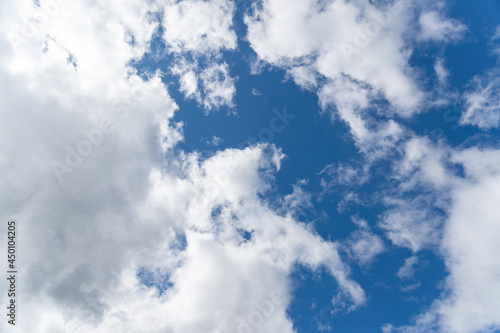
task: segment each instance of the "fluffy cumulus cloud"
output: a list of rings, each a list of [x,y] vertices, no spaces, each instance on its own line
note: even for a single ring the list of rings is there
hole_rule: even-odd
[[[225,106],[232,107],[235,93],[234,83],[235,79],[231,76],[229,66],[221,57],[221,52],[235,49],[237,45],[237,38],[233,28],[233,18],[235,7],[233,1],[225,0],[195,1],[191,0],[182,1],[172,0],[161,6],[163,17],[162,25],[163,29],[163,36],[166,46],[166,52],[177,59],[170,69],[173,74],[179,77],[180,89],[186,97],[194,99],[208,111]]]
[[[396,117],[407,117],[426,108],[425,97],[428,93],[421,87],[418,70],[409,65],[413,46],[418,43],[433,39],[448,41],[459,39],[466,27],[461,23],[446,18],[442,1],[436,4],[401,1],[384,2],[354,1],[301,1],[265,0],[254,6],[252,14],[247,15],[245,20],[248,26],[248,40],[261,62],[283,68],[296,83],[306,89],[317,91],[323,110],[332,110],[334,117],[338,116],[350,126],[355,141],[362,150],[371,151],[380,146],[381,151],[377,148],[378,156],[397,141],[403,129],[390,119]],[[387,119],[380,119],[381,115]]]
[[[444,327],[456,332],[468,332],[500,329],[500,321],[497,315],[500,310],[500,305],[498,301],[500,293],[500,284],[497,277],[500,273],[500,265],[495,255],[500,249],[494,235],[498,235],[499,228],[497,212],[499,204],[500,171],[499,166],[500,151],[496,150],[480,150],[475,148],[459,152],[454,156],[454,160],[464,166],[469,181],[456,187],[453,192],[453,205],[445,231],[443,245],[446,261],[450,274],[447,282],[452,291],[452,295],[439,305],[439,312],[443,318]]]
[[[277,147],[266,145],[220,151],[208,159],[202,159],[196,152],[188,154],[174,148],[183,137],[182,124],[171,121],[178,109],[158,74],[144,80],[127,64],[146,53],[158,24],[151,15],[163,9],[151,1],[101,2],[90,5],[82,1],[48,2],[41,0],[38,6],[23,2],[2,2],[1,7],[0,48],[0,92],[3,101],[0,126],[2,154],[0,168],[2,173],[0,206],[3,220],[16,219],[23,245],[19,245],[19,261],[23,272],[18,287],[25,320],[19,321],[19,332],[250,332],[255,331],[294,332],[287,310],[291,300],[289,274],[298,265],[313,270],[324,269],[336,279],[341,301],[353,308],[365,303],[365,292],[350,276],[349,270],[338,254],[339,244],[323,240],[310,226],[272,207],[261,195],[269,191],[283,155]],[[208,21],[195,31],[169,31],[164,35],[175,53],[180,48],[203,52],[235,45],[234,35],[210,33],[227,26],[226,18],[215,17],[227,8],[223,2],[170,3],[172,9],[164,24],[175,22],[191,27],[184,14],[202,13]],[[225,71],[220,63],[201,75],[210,92],[207,96],[217,102],[220,96],[229,96],[229,87],[218,87],[211,77]],[[289,205],[303,195],[298,192],[282,201]],[[4,278],[0,288],[7,287]]]
[[[408,10],[402,2],[386,8],[380,8],[363,1],[352,2],[338,1],[319,2],[313,1],[294,1],[285,3],[278,0],[263,1],[261,8],[256,8],[252,16],[247,16],[246,21],[248,25],[248,38],[254,50],[261,59],[269,63],[291,68],[290,75],[297,78],[297,82],[304,82],[314,86],[321,77],[326,78],[328,82],[347,77],[356,82],[365,83],[377,93],[382,93],[395,104],[406,110],[414,108],[419,103],[419,95],[414,93],[416,85],[407,71],[407,54],[405,53],[403,40],[395,37],[402,33],[401,28],[406,21],[405,15],[396,15]],[[359,86],[360,91],[367,91]]]
[[[498,150],[471,148],[454,152],[450,158],[452,162],[464,166],[465,178],[456,181],[450,190],[452,202],[449,208],[449,217],[444,228],[440,250],[445,262],[449,274],[445,281],[445,289],[441,297],[434,302],[428,311],[418,316],[413,326],[395,327],[389,324],[384,327],[384,332],[492,332],[500,329],[500,323],[498,319],[500,285],[497,278],[500,271],[500,266],[495,254],[499,249],[495,235],[499,232],[497,208],[500,203],[498,192],[500,170],[498,166],[500,155]],[[412,258],[408,259],[398,273],[403,279],[412,273],[410,267],[414,265]]]

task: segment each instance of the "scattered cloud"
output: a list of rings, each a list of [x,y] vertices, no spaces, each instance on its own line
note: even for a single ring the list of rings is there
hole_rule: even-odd
[[[432,41],[447,42],[456,41],[462,38],[464,34],[468,29],[465,25],[456,20],[444,18],[441,13],[436,11],[429,11],[421,14],[419,18],[420,31],[418,38],[425,41]]]
[[[453,172],[448,169],[449,159],[448,149],[435,144],[426,137],[415,137],[407,140],[401,149],[401,159],[394,159],[393,177],[396,186],[390,191],[385,190],[381,197],[387,209],[380,217],[379,226],[386,231],[388,238],[396,245],[409,248],[415,253],[424,248],[435,248],[441,240],[441,227],[445,220],[450,200],[449,192],[450,187],[456,180]]]
[[[500,124],[500,86],[499,69],[492,69],[486,74],[477,76],[471,81],[469,90],[465,93],[463,97],[465,101],[465,110],[461,117],[460,122],[463,125],[474,125],[484,130],[498,127]]]
[[[224,140],[221,138],[214,135],[211,140],[203,139],[204,142],[208,145],[213,146],[217,146],[221,144]]]
[[[446,220],[440,245],[440,252],[444,259],[449,276],[445,279],[445,289],[440,297],[431,305],[427,311],[416,317],[414,325],[397,328],[391,325],[384,326],[384,332],[475,332],[500,329],[500,323],[496,315],[499,310],[498,297],[500,286],[496,277],[500,271],[495,255],[499,249],[494,235],[498,234],[496,219],[496,211],[499,204],[498,195],[500,169],[498,167],[500,160],[500,151],[471,148],[453,152],[450,160],[463,166],[465,171],[465,179],[454,181],[450,188],[451,205],[448,209],[449,216]],[[411,274],[416,256],[412,256],[398,272],[399,277],[405,278]]]
[[[374,261],[375,257],[384,251],[385,247],[382,238],[374,233],[373,232],[366,221],[354,216],[353,221],[359,228],[350,235],[345,244],[348,253],[361,267],[365,267],[369,265]]]
[[[436,60],[434,67],[435,72],[439,82],[442,85],[446,85],[450,74],[444,63],[444,59],[440,58]]]
[[[179,76],[180,91],[184,93],[185,97],[194,99],[208,111],[225,106],[232,107],[235,93],[234,78],[230,74],[229,66],[221,57],[222,52],[228,50],[235,50],[237,45],[237,37],[233,29],[233,19],[235,8],[234,2],[227,0],[213,0],[207,1],[190,0],[186,1],[169,1],[161,8],[164,15],[162,23],[163,31],[163,39],[166,45],[166,52],[174,56],[176,61],[170,68],[173,74]]]
[[[419,257],[415,255],[405,259],[404,265],[400,267],[396,274],[400,279],[405,280],[410,279],[414,276],[415,272],[415,265],[417,265],[419,261]]]
[[[374,101],[388,101],[390,106],[376,110],[387,116],[399,115],[404,117],[420,112],[424,94],[419,86],[416,74],[408,64],[410,52],[402,37],[407,31],[408,24],[413,18],[411,6],[399,0],[390,5],[374,4],[367,1],[351,2],[340,1],[328,2],[319,4],[315,1],[288,1],[286,5],[280,0],[263,1],[260,7],[255,6],[253,13],[246,16],[245,21],[248,26],[248,40],[261,61],[286,69],[287,73],[297,84],[306,89],[317,91],[322,108],[348,123],[358,145],[365,151],[379,150],[374,148],[379,141],[382,146],[394,144],[401,130],[395,122],[383,121],[374,127],[375,118],[369,116],[374,110]]]

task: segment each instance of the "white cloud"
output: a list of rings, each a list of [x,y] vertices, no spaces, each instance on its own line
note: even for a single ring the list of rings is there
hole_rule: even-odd
[[[193,97],[199,102],[201,102],[201,98],[200,93],[198,89],[198,80],[194,71],[193,70],[189,70],[183,73],[177,68],[172,71],[177,74],[178,73],[182,75],[179,80],[180,84],[180,91],[184,93],[187,98],[191,98]]]
[[[183,58],[176,61],[170,68],[171,72],[175,75],[179,76],[180,87],[180,91],[184,93],[185,97],[189,99],[194,99],[205,108],[205,111],[208,112],[213,109],[218,109],[223,106],[234,107],[233,99],[236,93],[235,83],[235,79],[230,76],[229,67],[226,62],[222,62],[214,60],[210,60],[202,65],[197,61],[190,62]]]
[[[417,196],[417,197],[404,200],[392,199],[387,200],[388,209],[382,215],[379,222],[379,227],[385,230],[387,236],[395,245],[408,248],[415,252],[427,247],[436,247],[439,243],[441,236],[440,232],[443,221],[443,216],[434,211],[435,208],[433,202],[428,198]]]
[[[228,64],[221,59],[221,53],[226,50],[234,50],[237,45],[237,37],[232,28],[235,6],[232,1],[222,0],[199,1],[195,0],[187,0],[183,1],[169,1],[163,8],[164,16],[162,24],[164,29],[163,38],[165,42],[167,52],[176,56],[176,63],[170,67],[173,74],[179,76],[180,90],[188,98],[193,98],[208,111],[214,108],[218,110],[222,105],[232,107],[235,93],[234,80],[230,75]]]
[[[436,79],[434,81],[434,88],[432,92],[431,102],[428,104],[431,109],[441,108],[452,105],[458,104],[460,101],[460,96],[459,92],[454,89],[450,87],[450,78],[451,74],[449,70],[446,66],[446,60],[443,56],[438,56],[434,62],[434,71]]]
[[[497,66],[490,69],[481,75],[477,75],[469,82],[467,91],[463,94],[464,104],[464,110],[460,120],[460,124],[465,125],[473,125],[478,127],[483,130],[486,130],[500,126],[500,89],[499,68]],[[500,36],[500,26],[498,26],[490,41],[493,54],[500,57],[500,46],[496,43]]]
[[[320,2],[314,1],[296,1],[266,0],[259,6],[255,6],[252,14],[245,17],[248,28],[248,40],[261,61],[286,69],[288,74],[297,84],[306,89],[317,90],[321,105],[323,110],[337,109],[331,114],[347,122],[358,145],[365,153],[373,152],[381,157],[386,147],[394,145],[401,129],[395,122],[385,121],[375,125],[377,121],[369,115],[374,112],[389,117],[396,115],[406,117],[420,111],[424,94],[420,89],[415,71],[407,64],[412,51],[406,45],[402,36],[408,32],[409,23],[413,18],[411,5],[399,0],[390,5],[375,5],[366,1],[349,2],[345,1]],[[389,107],[376,108],[372,101],[389,101]],[[374,148],[379,144],[383,147],[380,149]]]
[[[344,186],[350,188],[356,187],[361,185],[367,181],[367,177],[366,170],[363,170],[362,167],[339,162],[332,164],[326,166],[319,174],[323,176],[320,183],[323,191],[327,191]]]
[[[365,267],[373,262],[376,256],[384,251],[384,244],[381,237],[373,233],[366,220],[354,217],[353,221],[359,228],[351,234],[347,240],[345,245],[349,254],[360,266]]]
[[[498,57],[500,57],[500,44],[499,46],[498,41],[500,38],[500,26],[497,26],[493,35],[490,42],[492,45],[492,52]]]
[[[400,141],[404,128],[395,120],[410,117],[427,109],[433,105],[447,103],[446,93],[425,92],[421,83],[420,69],[410,66],[413,47],[431,39],[447,42],[456,41],[467,29],[464,25],[446,17],[444,3],[401,1],[386,2],[356,1],[302,1],[266,0],[254,6],[253,11],[244,18],[248,28],[248,39],[258,58],[254,62],[261,71],[266,63],[286,70],[286,75],[303,88],[317,92],[322,109],[331,113],[333,119],[339,118],[348,124],[355,142],[362,152],[370,156],[371,160],[381,158]],[[447,76],[443,64],[438,62],[436,68],[440,85],[444,84]]]
[[[399,268],[396,274],[400,279],[404,280],[409,279],[413,277],[415,273],[415,265],[418,264],[419,260],[418,256],[415,255],[405,259],[404,265]]]
[[[307,88],[315,86],[314,72],[335,81],[346,75],[358,82],[363,82],[386,97],[404,113],[416,107],[419,102],[419,91],[412,78],[407,62],[408,55],[405,51],[403,43],[398,34],[402,34],[402,24],[406,22],[404,13],[406,9],[403,4],[398,2],[394,7],[380,9],[366,2],[352,3],[337,1],[320,5],[313,1],[293,1],[286,4],[279,0],[264,1],[262,9],[255,9],[253,16],[247,16],[245,20],[248,25],[248,39],[259,57],[267,62],[281,66],[292,66],[289,73]]]
[[[492,41],[495,41],[500,38],[500,26],[497,26],[494,34],[492,38]]]
[[[464,166],[465,178],[451,182],[450,193],[452,202],[448,210],[449,215],[446,221],[440,247],[440,252],[444,259],[449,274],[445,281],[445,290],[440,298],[436,299],[428,311],[417,317],[413,326],[396,327],[389,325],[384,326],[384,332],[450,332],[469,333],[483,331],[494,331],[500,329],[500,322],[497,315],[500,310],[500,284],[497,277],[500,272],[500,267],[496,255],[500,249],[496,237],[500,231],[496,222],[500,196],[498,192],[500,184],[500,152],[496,150],[482,150],[475,147],[465,150],[452,152],[451,161]]]
[[[400,185],[402,189],[413,189],[417,182],[440,189],[448,185],[452,177],[446,169],[446,162],[448,155],[445,148],[434,144],[426,137],[414,137],[405,142],[403,149],[404,155],[401,161],[396,162],[397,177],[401,180],[406,180]]]
[[[444,222],[445,213],[449,206],[449,188],[456,180],[455,175],[448,170],[449,158],[447,148],[435,144],[426,137],[412,137],[401,148],[402,155],[400,160],[396,159],[393,163],[394,167],[392,177],[395,181],[396,187],[390,191],[385,191],[382,197],[387,209],[380,217],[379,226],[386,231],[388,237],[396,245],[408,248],[415,252],[428,247],[435,248],[441,240],[441,227]]]
[[[315,89],[318,85],[317,79],[317,75],[311,67],[307,66],[299,66],[297,67],[293,67],[287,71],[287,74],[292,77],[295,83],[301,87],[306,89],[311,90]]]
[[[229,69],[227,63],[221,64],[214,64],[204,69],[200,76],[202,84],[203,84],[205,97],[204,102],[205,107],[209,109],[213,107],[217,108],[224,105],[233,106],[233,98],[236,93],[236,89],[234,83],[235,80],[229,75]]]
[[[471,82],[471,89],[465,93],[463,97],[465,100],[465,110],[461,117],[460,122],[463,125],[474,125],[484,130],[498,127],[500,124],[500,83],[499,72],[497,69],[493,69],[484,75],[476,76]]]
[[[421,14],[419,18],[420,29],[419,38],[428,41],[428,40],[445,42],[456,41],[460,39],[467,30],[466,26],[456,20],[446,18],[440,13],[436,11],[429,11]]]
[[[344,77],[326,84],[317,92],[324,109],[326,109],[330,104],[334,104],[337,110],[338,115],[349,125],[352,135],[356,143],[362,152],[366,154],[369,160],[374,160],[382,157],[386,154],[387,150],[393,148],[394,144],[399,141],[403,133],[403,129],[401,125],[392,120],[382,121],[377,121],[364,115],[366,107],[368,108],[373,97],[373,92],[368,86],[358,83],[348,77]]]
[[[217,146],[221,144],[224,140],[221,138],[214,135],[210,140],[206,139],[202,139],[203,142],[208,145],[213,146]]]
[[[298,184],[293,185],[293,191],[289,194],[284,196],[281,201],[281,205],[284,213],[293,216],[301,216],[305,210],[313,208],[312,198],[312,194],[303,189],[303,186],[307,184],[307,180],[301,180],[296,183]]]
[[[440,84],[443,85],[447,84],[448,80],[450,74],[447,68],[446,68],[444,64],[444,59],[440,58],[436,60],[434,67],[435,72],[437,77]]]
[[[457,163],[462,163],[468,176],[469,182],[457,187],[453,193],[453,206],[445,230],[443,244],[443,250],[446,255],[446,264],[450,274],[447,280],[448,286],[453,292],[451,296],[443,301],[438,310],[442,318],[443,326],[454,332],[473,332],[500,329],[500,321],[497,314],[500,310],[500,282],[497,277],[500,273],[500,266],[496,254],[500,249],[496,236],[500,231],[497,212],[500,205],[500,151],[471,149],[455,154],[454,159]]]
[[[200,1],[198,0],[187,0],[183,1],[168,1],[164,8],[164,15],[163,24],[165,31],[163,36],[169,51],[176,53],[193,52],[201,54],[215,52],[226,49],[231,50],[236,48],[236,35],[232,29],[233,22],[232,21],[235,8],[233,1],[221,0]]]

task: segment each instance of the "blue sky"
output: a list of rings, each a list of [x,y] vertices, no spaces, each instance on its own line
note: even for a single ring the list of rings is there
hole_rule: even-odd
[[[477,2],[452,1],[178,0],[94,3],[39,0],[35,3],[1,4],[0,54],[1,127],[2,219],[19,221],[22,246],[20,269],[26,277],[19,282],[20,317],[16,329],[2,322],[2,331],[39,332],[384,332],[500,332],[500,264],[498,253],[500,189],[500,2],[492,0]]]

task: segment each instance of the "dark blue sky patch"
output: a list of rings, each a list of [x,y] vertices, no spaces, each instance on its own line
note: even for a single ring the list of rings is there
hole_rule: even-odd
[[[137,277],[142,285],[148,288],[153,288],[157,290],[159,298],[164,292],[173,286],[169,279],[169,274],[163,274],[158,270],[152,270],[148,268],[144,267],[140,267],[137,272]]]

